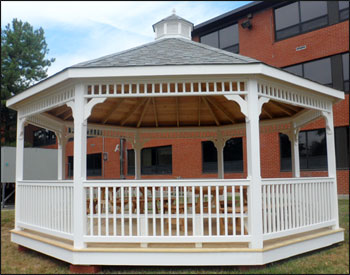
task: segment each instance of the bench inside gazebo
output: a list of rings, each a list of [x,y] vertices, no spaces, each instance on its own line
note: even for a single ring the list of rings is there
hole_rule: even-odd
[[[342,92],[264,64],[257,60],[191,41],[192,24],[174,14],[153,25],[157,40],[136,48],[72,66],[41,82],[7,101],[7,106],[17,111],[16,207],[15,228],[11,234],[12,242],[76,265],[261,265],[341,242],[344,238],[343,229],[339,228],[332,105],[345,97]],[[141,149],[151,140],[178,139],[212,140],[217,150],[218,178],[176,179],[141,179]],[[129,180],[114,179],[108,180],[88,179],[86,174],[87,136],[122,138],[130,143],[135,153],[135,179]],[[58,140],[58,179],[54,181],[23,180],[23,165],[24,128],[26,124],[32,124],[55,132]],[[300,177],[298,134],[300,128],[320,117],[325,118],[327,149],[328,175],[324,177]],[[260,160],[260,133],[281,132],[287,134],[291,142],[293,178],[262,178]],[[246,178],[230,179],[224,177],[224,148],[227,141],[234,137],[244,137]],[[65,149],[68,139],[74,137],[73,180],[66,180]]]

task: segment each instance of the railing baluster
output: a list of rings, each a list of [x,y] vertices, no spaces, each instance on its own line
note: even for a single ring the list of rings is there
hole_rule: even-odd
[[[180,235],[179,230],[179,187],[177,186],[175,187],[176,197],[176,235],[178,236]]]
[[[106,236],[110,235],[109,234],[109,215],[108,217],[109,211],[109,192],[108,187],[105,187],[105,228],[106,226],[105,231]]]
[[[120,207],[121,215],[121,236],[125,236],[125,220],[124,216],[125,212],[124,207],[124,188],[122,185],[121,190],[121,203]]]
[[[97,221],[98,225],[98,236],[101,236],[101,187],[97,187],[98,195],[98,217]]]
[[[276,220],[277,224],[276,229],[278,231],[280,231],[280,185],[275,185],[275,189],[276,193],[275,191],[276,207],[277,212],[276,215]]]
[[[267,214],[266,197],[266,185],[263,185],[262,187],[263,203],[263,234],[266,234],[267,232]],[[233,210],[231,211],[234,211],[234,207],[232,204]]]
[[[136,222],[137,232],[137,236],[140,236],[140,206],[141,208],[140,201],[140,193],[139,186],[136,186],[136,209],[137,217]],[[145,186],[144,194],[145,204],[147,200],[147,190]],[[147,212],[145,209],[145,213]]]
[[[168,186],[168,235],[171,236],[172,234],[171,217],[171,188],[172,187]],[[168,84],[169,86],[169,83]]]
[[[93,204],[93,187],[89,187],[90,195],[90,216],[89,214],[90,218],[90,236],[93,236],[93,211],[94,213]]]
[[[113,203],[113,235],[116,236],[117,234],[117,225],[116,208],[116,187],[113,187],[113,193],[112,197]]]
[[[161,236],[164,236],[164,209],[163,192],[163,186],[161,186],[160,189],[160,208],[161,224]]]
[[[269,183],[268,188],[268,194],[267,192],[268,200],[268,233],[271,233],[272,228],[270,227],[272,227],[271,214],[272,209],[271,208],[271,186]]]
[[[200,220],[201,232],[201,236],[205,235],[204,234],[204,230],[203,215],[203,199],[204,201],[203,194],[203,188],[204,187],[200,186]]]
[[[275,187],[274,185],[270,186],[272,187],[272,195],[271,193],[272,201],[272,226],[273,232],[276,232],[276,224],[275,207],[275,200],[276,198]]]
[[[219,188],[216,184],[215,189],[216,187],[216,217],[217,233],[218,237],[220,234],[220,225],[219,214],[220,216],[219,211],[219,198],[220,200],[219,195],[220,195],[219,192]]]
[[[129,236],[132,236],[132,188],[130,185],[128,190],[129,194],[128,209],[129,215]]]
[[[208,230],[209,236],[212,236],[212,213],[211,196],[211,188],[212,187],[208,186]]]
[[[228,234],[228,229],[227,212],[227,187],[225,184],[224,189],[224,212],[225,218],[224,216],[225,232],[225,236],[229,235]],[[232,208],[232,212],[233,210],[235,208]],[[222,89],[223,91],[223,88]]]
[[[152,205],[153,221],[153,236],[156,236],[156,208],[155,199],[156,195],[155,192],[155,188],[156,187],[152,186]]]
[[[241,235],[244,235],[244,219],[243,212],[244,210],[243,199],[244,201],[243,196],[243,186],[240,186],[240,211],[241,227]]]
[[[196,214],[195,207],[195,186],[190,187],[192,188],[192,234],[194,237],[196,228],[195,219]]]
[[[147,187],[144,187],[144,207],[145,223],[145,233],[148,237],[149,234],[148,227],[148,191]]]
[[[185,236],[188,236],[188,230],[187,226],[188,228],[187,219],[188,219],[187,212],[187,186],[184,186],[184,229],[185,233],[184,231]]]

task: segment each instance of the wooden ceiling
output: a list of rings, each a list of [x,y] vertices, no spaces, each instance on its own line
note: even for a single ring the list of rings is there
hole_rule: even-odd
[[[88,120],[89,123],[94,123],[118,126],[139,127],[170,127],[193,126],[213,126],[226,125],[245,122],[245,117],[241,112],[238,104],[233,101],[228,100],[223,96],[188,96],[184,97],[158,97],[136,98],[109,98],[104,103],[96,105],[93,109],[91,115]],[[259,120],[274,119],[292,116],[304,109],[303,108],[282,103],[270,100],[269,102],[264,104]],[[49,114],[66,121],[73,121],[72,112],[70,108],[65,105],[48,111]]]

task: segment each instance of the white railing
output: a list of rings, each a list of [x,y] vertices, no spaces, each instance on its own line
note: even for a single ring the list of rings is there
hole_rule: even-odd
[[[334,208],[335,203],[332,198],[332,194],[334,190],[335,179],[331,178],[292,178],[288,179],[262,179],[262,185],[263,235],[264,240],[281,237],[288,235],[312,230],[335,225]]]
[[[250,241],[250,235],[247,231],[248,223],[248,207],[247,194],[249,186],[249,180],[204,180],[160,180],[94,181],[90,180],[84,182],[87,200],[86,207],[87,234],[83,237],[85,242],[191,242],[219,242]]]
[[[16,201],[16,211],[18,211],[17,226],[28,229],[69,239],[73,239],[73,181],[37,181],[27,180],[25,181],[17,181],[16,190],[18,201]]]

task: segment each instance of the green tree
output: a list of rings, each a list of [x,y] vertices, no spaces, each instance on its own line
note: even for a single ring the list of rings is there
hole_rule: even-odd
[[[8,24],[1,31],[1,130],[2,142],[9,144],[15,142],[16,130],[16,112],[6,107],[6,100],[15,95],[20,93],[29,87],[47,76],[47,69],[55,59],[53,58],[49,59],[45,58],[49,51],[45,40],[44,31],[41,27],[35,30],[28,22],[22,22],[21,20],[13,19],[12,24]]]

